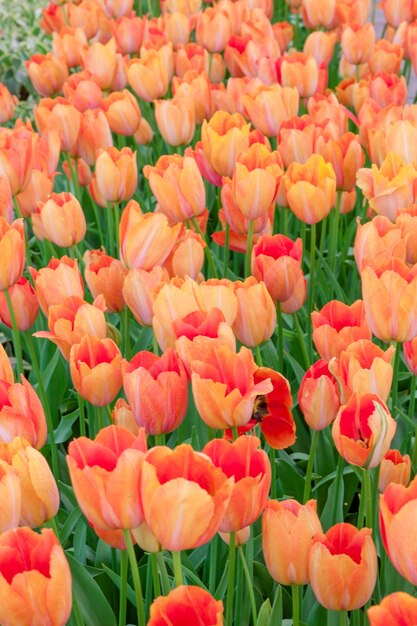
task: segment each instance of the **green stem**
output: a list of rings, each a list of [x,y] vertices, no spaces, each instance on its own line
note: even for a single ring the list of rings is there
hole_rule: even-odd
[[[347,626],[347,612],[346,610],[342,610],[340,613],[340,626]]]
[[[269,456],[271,467],[271,497],[272,499],[276,499],[277,495],[277,488],[276,481],[277,483],[276,468],[276,451],[275,449],[270,447],[269,452]]]
[[[312,361],[313,348],[312,343],[312,330],[311,313],[313,309],[314,305],[315,281],[315,264],[316,232],[316,224],[312,224],[311,226],[310,257],[310,275],[309,282],[308,305],[308,317],[307,321],[308,335],[308,343],[310,362]]]
[[[363,468],[363,490],[365,502],[365,513],[366,525],[369,529],[373,527],[373,512],[372,491],[370,470]]]
[[[46,420],[51,451],[51,457],[52,471],[56,481],[59,481],[59,474],[58,455],[54,432],[54,427],[50,410],[50,408],[43,383],[43,378],[40,369],[39,363],[30,333],[27,332],[23,335],[25,339],[37,380],[39,393],[44,410]]]
[[[336,276],[335,272],[336,268],[336,258],[338,238],[339,225],[340,211],[340,207],[342,195],[342,191],[338,189],[337,196],[337,200],[336,207],[332,210],[331,217],[330,237],[329,244],[329,254],[330,268],[334,276]],[[330,286],[330,300],[333,296],[333,283]]]
[[[251,275],[251,258],[253,242],[254,220],[249,220],[249,223],[247,237],[247,243],[245,259],[245,279]]]
[[[409,413],[410,418],[414,420],[415,400],[416,386],[417,380],[417,376],[416,376],[412,374],[410,389]]]
[[[343,481],[344,461],[343,457],[339,454],[336,476],[336,485],[335,496],[333,506],[332,523],[334,524],[343,522],[343,508],[342,511],[342,515],[340,519],[338,512],[338,504],[340,496],[340,493]]]
[[[80,435],[81,436],[86,436],[85,420],[84,401],[82,397],[78,394],[77,395],[78,399],[79,413]],[[92,438],[93,434],[94,433],[89,433]]]
[[[237,426],[232,426],[232,433],[234,442],[238,437],[240,435],[238,434],[238,430]]]
[[[164,557],[162,552],[157,552],[156,557],[159,571],[161,575],[162,589],[164,595],[168,595],[170,591],[170,584],[168,574]]]
[[[125,626],[126,622],[127,586],[128,560],[128,555],[126,550],[120,550],[120,590],[119,613],[119,626]]]
[[[283,320],[281,302],[277,302],[277,319],[278,341],[278,369],[280,373],[283,373],[284,367],[284,350],[283,327]]]
[[[209,577],[209,581],[208,586],[210,593],[214,594],[216,587],[217,562],[218,550],[218,535],[216,534],[213,538],[210,544],[210,558]]]
[[[96,407],[97,413],[97,417],[98,429],[99,431],[103,429],[105,425],[104,418],[103,407],[98,406]]]
[[[155,445],[160,446],[164,446],[165,444],[165,436],[162,432],[161,434],[156,434],[155,437]]]
[[[21,375],[24,373],[23,368],[22,350],[20,338],[20,332],[18,328],[15,315],[10,296],[8,288],[4,290],[4,291],[11,320],[12,324],[12,334],[14,347],[14,351],[16,360],[16,366],[17,376],[18,382],[21,382]]]
[[[113,206],[108,202],[105,211],[106,215],[107,233],[107,251],[109,255],[114,256],[115,242],[114,223],[113,214],[112,216]]]
[[[227,277],[227,272],[229,260],[229,249],[230,231],[230,227],[228,223],[226,221],[225,228],[225,243],[224,247],[223,268],[223,277]]]
[[[130,331],[130,317],[131,319],[129,307],[126,304],[124,310],[120,313],[121,317],[122,335],[123,338],[124,354],[125,359],[129,360],[131,357]]]
[[[134,548],[129,530],[124,529],[123,532],[127,549],[134,586],[136,601],[137,614],[138,622],[138,626],[145,626],[145,615],[143,597],[138,565]]]
[[[396,348],[394,360],[393,371],[392,394],[391,412],[394,413],[396,409],[397,405],[398,397],[398,376],[400,360],[400,356],[401,348],[402,344],[400,342],[396,342]]]
[[[355,67],[355,77],[356,83],[359,83],[360,81],[360,69],[358,64],[356,64]]]
[[[155,337],[155,333],[153,333],[152,338],[152,345],[154,354],[158,356],[159,354],[159,348],[156,336]]]
[[[172,552],[173,566],[174,572],[174,576],[175,588],[184,584],[182,568],[181,561],[181,552],[179,551],[175,551],[177,552]]]
[[[202,238],[205,241],[206,245],[204,249],[205,255],[213,277],[217,278],[217,274],[212,254],[207,239],[201,230],[199,225],[195,217],[191,217],[191,221],[196,231]]]
[[[153,583],[154,593],[154,598],[158,598],[161,594],[161,590],[159,578],[158,565],[157,556],[155,553],[151,553],[150,555],[152,570]]]
[[[76,625],[77,626],[85,626],[84,620],[83,619],[77,602],[75,597],[73,597],[73,601],[72,614],[74,618]]]
[[[235,577],[236,561],[236,547],[235,532],[231,532],[229,542],[229,558],[228,581],[227,591],[226,606],[226,619],[225,626],[232,626],[233,618],[233,602]]]
[[[300,626],[300,593],[301,589],[300,585],[291,585],[292,596],[293,618],[293,626]]]
[[[115,234],[115,258],[119,258],[120,254],[119,233],[120,215],[121,211],[119,203],[115,203],[114,206],[114,212]]]
[[[258,367],[262,367],[263,365],[262,358],[259,345],[258,344],[255,348],[255,354],[256,360]]]
[[[298,312],[294,312],[293,316],[295,327],[304,361],[304,366],[307,370],[310,366],[310,360],[308,354],[304,335],[302,331],[299,319]]]
[[[417,376],[413,376],[411,387],[411,392],[412,394],[410,400],[410,418],[413,419],[414,417],[415,394]],[[412,455],[412,461],[413,465],[417,465],[417,421],[416,424],[414,444]]]
[[[103,229],[102,228],[100,216],[99,212],[99,208],[95,201],[93,199],[92,201],[93,211],[99,235],[100,243],[100,245],[105,245]],[[107,254],[111,254],[110,250],[107,250]]]
[[[255,626],[257,622],[257,614],[256,603],[254,593],[253,581],[252,581],[246,561],[244,553],[242,546],[238,546],[238,552],[240,557],[243,570],[247,585],[246,589],[248,593],[250,598],[251,608],[252,613],[253,625]]]
[[[315,430],[312,435],[310,451],[306,473],[304,489],[303,498],[303,502],[305,503],[309,500],[311,491],[311,486],[312,476],[314,465],[315,455],[319,439],[319,435],[320,431]]]

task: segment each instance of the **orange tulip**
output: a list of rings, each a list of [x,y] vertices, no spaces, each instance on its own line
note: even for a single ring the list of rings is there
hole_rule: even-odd
[[[0,459],[0,495],[4,504],[1,510],[0,517],[0,534],[6,531],[18,527],[21,516],[21,489],[18,475],[15,470],[7,463]]]
[[[104,112],[100,109],[87,109],[82,115],[79,135],[77,149],[79,155],[87,164],[91,166],[95,164],[100,149],[105,150],[113,146],[113,141],[110,127]]]
[[[384,128],[385,141],[385,145],[387,152],[394,152],[408,164],[413,164],[417,159],[417,150],[416,146],[417,136],[417,128],[415,120],[410,121],[401,119],[393,122]],[[378,130],[375,134],[375,139],[378,139]],[[372,130],[369,136],[372,142]]]
[[[120,52],[125,55],[128,54],[135,54],[139,53],[142,43],[147,19],[140,16],[120,16],[113,24],[113,34],[115,38],[118,50]]]
[[[370,92],[370,96],[378,103],[381,108],[387,107],[391,105],[405,105],[407,98],[407,84],[404,76],[400,77],[396,74],[389,74],[385,72],[380,72],[373,76],[369,83]]]
[[[313,330],[313,340],[317,351],[320,357],[329,361],[334,357],[339,357],[342,351],[347,349],[350,344],[361,339],[371,339],[371,332],[366,321],[363,301],[359,300],[355,301],[351,306],[335,300],[328,302],[319,312],[313,311],[311,315]]]
[[[202,626],[223,626],[223,604],[220,600],[216,601],[207,591],[199,587],[190,585],[182,585],[172,590],[166,597],[162,596],[155,599],[151,605],[150,610],[150,620],[147,622],[147,626],[158,626],[165,623],[168,623],[173,626],[181,626],[185,614],[190,622]]]
[[[305,164],[292,163],[288,169],[284,178],[285,187],[287,194],[287,200],[291,209],[299,219],[309,224],[314,224],[320,221],[326,217],[330,211],[334,203],[336,188],[336,176],[332,164],[326,163],[321,155],[314,154],[307,160]]]
[[[45,55],[37,54],[32,55],[28,61],[24,61],[30,79],[35,89],[41,96],[46,97],[53,96],[60,92],[65,81],[68,77],[68,69],[64,61],[60,59],[51,53]]]
[[[236,318],[233,325],[233,331],[240,342],[249,347],[253,347],[257,346],[271,338],[275,330],[276,324],[276,310],[275,305],[264,283],[258,281],[253,277],[249,277],[244,282],[238,281],[234,283],[234,287],[238,305],[238,310]]]
[[[164,263],[164,268],[166,268],[171,278],[174,277],[184,278],[188,277],[194,280],[201,280],[203,277],[201,272],[204,261],[204,249],[206,246],[204,239],[197,233],[187,228],[182,233]]]
[[[194,101],[189,97],[176,96],[171,100],[155,100],[155,117],[158,128],[164,140],[171,146],[177,146],[190,143],[194,135],[196,125]]]
[[[24,191],[29,184],[33,165],[34,155],[33,147],[34,143],[34,134],[25,127],[15,127],[13,130],[5,129],[0,134],[0,174],[7,177],[10,185],[11,193],[14,197],[17,193]]]
[[[137,101],[131,92],[126,89],[120,92],[113,92],[106,98],[102,100],[101,107],[105,113],[111,129],[114,133],[124,136],[131,136],[138,130],[141,119],[141,112]]]
[[[52,49],[55,56],[62,59],[64,61],[68,68],[75,68],[81,65],[81,50],[89,45],[88,44],[86,36],[81,28],[73,28],[69,26],[65,26],[57,32],[52,32]]]
[[[153,308],[153,303],[160,289],[164,283],[168,283],[169,277],[167,270],[156,264],[150,271],[134,268],[129,271],[124,281],[123,288],[123,297],[126,304],[132,312],[137,322],[143,326],[152,326]]]
[[[318,27],[330,28],[333,24],[336,8],[336,0],[302,0],[302,12],[303,20],[307,28],[315,29]]]
[[[268,137],[273,137],[277,135],[282,122],[290,119],[298,114],[300,96],[298,90],[294,87],[283,87],[277,84],[269,86],[264,85],[260,82],[253,81],[253,87],[245,94],[241,98],[245,113],[249,118],[253,125]]]
[[[376,74],[379,72],[384,72],[395,74],[399,73],[403,56],[403,51],[400,45],[398,45],[391,43],[385,39],[381,39],[376,42],[368,60],[368,65],[372,74]]]
[[[78,393],[92,404],[100,407],[105,406],[114,400],[122,385],[122,377],[121,366],[122,356],[118,347],[111,339],[100,339],[93,335],[85,335],[78,344],[72,346],[69,359],[72,382]]]
[[[29,266],[29,271],[31,275],[40,307],[45,316],[47,316],[49,307],[56,304],[61,304],[66,297],[73,296],[77,296],[82,299],[84,294],[84,290],[82,278],[78,268],[78,261],[64,256],[59,259],[52,257],[47,266],[38,270]]]
[[[18,101],[17,97],[11,94],[7,87],[4,84],[0,83],[0,124],[10,121],[14,116],[16,105]]]
[[[359,273],[368,265],[374,264],[379,266],[389,262],[392,256],[406,262],[406,243],[402,236],[401,225],[394,224],[386,217],[382,215],[378,215],[369,222],[362,225],[358,218],[357,223],[357,228],[354,246],[354,254]]]
[[[47,433],[46,419],[42,405],[35,391],[26,379],[22,375],[20,383],[10,383],[5,380],[0,380],[0,424],[1,440],[4,442],[12,441],[14,437],[22,437],[28,441],[30,445],[38,449],[42,448],[46,441]]]
[[[116,50],[116,43],[114,38],[111,38],[105,45],[97,41],[89,46],[87,49],[82,49],[81,52],[82,67],[96,77],[102,90],[108,90],[112,85],[116,72],[117,67]]]
[[[315,536],[323,530],[316,509],[317,504],[315,500],[309,500],[304,506],[292,499],[287,499],[280,502],[276,500],[269,500],[266,504],[262,520],[262,548],[268,572],[274,580],[281,584],[288,585],[303,585],[309,583],[309,552]],[[279,543],[275,540],[279,535],[281,539]]]
[[[10,361],[4,348],[2,344],[0,344],[0,380],[7,382],[9,384],[14,384],[14,379],[13,370]]]
[[[86,302],[77,296],[71,296],[64,299],[62,303],[50,306],[48,312],[48,324],[50,331],[39,331],[33,334],[39,338],[44,338],[48,339],[57,345],[65,359],[69,360],[70,351],[72,346],[79,343],[83,337],[93,335],[100,339],[105,339],[107,330],[104,312],[106,309],[103,296],[98,296],[92,305]]]
[[[331,527],[325,534],[319,533],[314,537],[309,559],[309,567],[310,583],[317,599],[324,607],[330,610],[354,610],[363,606],[370,598],[376,583],[377,567],[377,557],[371,529],[367,528],[358,529],[351,524],[343,523]]]
[[[142,428],[136,436],[121,426],[112,425],[101,430],[93,441],[83,436],[72,441],[68,448],[67,462],[71,480],[76,498],[83,513],[94,525],[101,529],[129,529],[138,527],[143,521],[143,514],[140,502],[141,492],[141,477],[144,455],[147,449],[146,437]]]
[[[403,343],[403,348],[404,358],[407,365],[409,369],[412,374],[417,375],[417,337],[415,337],[411,340]]]
[[[416,528],[414,522],[417,505],[417,477],[415,477],[407,487],[401,484],[392,483],[387,486],[379,501],[380,509],[380,527],[382,540],[387,554],[392,564],[403,577],[415,586],[417,582],[417,565],[415,549],[417,538]]]
[[[336,140],[331,139],[327,141],[322,142],[318,150],[327,163],[331,163],[336,175],[336,187],[340,190],[350,190],[355,186],[357,170],[363,166],[365,162],[365,156],[358,137],[352,133],[345,133]]]
[[[154,133],[151,127],[145,118],[142,117],[137,130],[134,136],[135,141],[140,145],[146,145],[152,142],[153,137]]]
[[[38,302],[33,287],[26,278],[22,277],[9,289],[9,293],[17,327],[20,332],[24,332],[30,329],[37,317],[38,313]],[[12,322],[8,305],[4,292],[0,292],[0,321],[12,329]]]
[[[18,487],[17,498],[21,493],[20,519],[16,525],[22,525],[34,528],[39,527],[57,514],[59,507],[59,494],[57,485],[47,462],[43,455],[37,450],[31,447],[23,437],[15,437],[8,443],[0,443],[0,463],[2,468],[7,467],[15,472],[18,480]]]
[[[338,451],[345,460],[350,464],[371,469],[379,465],[382,459],[388,450],[396,430],[396,423],[391,416],[386,406],[378,396],[368,393],[362,393],[354,392],[345,405],[341,406],[332,428],[332,437]]]
[[[209,7],[198,15],[196,25],[196,39],[197,43],[207,49],[211,53],[217,53],[223,51],[231,36],[231,27],[229,18],[226,12],[218,9]]]
[[[378,486],[379,491],[383,493],[390,483],[400,484],[406,487],[409,483],[411,471],[411,460],[408,454],[403,455],[397,450],[388,450],[381,462]]]
[[[10,288],[20,279],[24,268],[25,258],[25,239],[24,234],[23,219],[16,220],[9,225],[5,218],[0,216],[0,291]]]
[[[137,95],[143,100],[150,102],[158,98],[162,98],[166,94],[169,84],[169,78],[167,70],[162,57],[158,51],[150,49],[140,58],[133,59],[128,63],[127,72],[129,84]]]
[[[87,71],[83,71],[71,75],[65,83],[63,87],[64,95],[75,108],[82,113],[89,109],[95,109],[99,107],[103,99],[103,95],[97,78]]]
[[[201,133],[202,149],[207,160],[213,170],[222,176],[232,176],[235,163],[240,154],[249,147],[249,138],[250,126],[241,115],[237,114],[231,115],[223,111],[217,111],[208,122],[204,120],[202,126]]]
[[[130,15],[133,9],[134,0],[104,0],[104,7],[107,15],[111,18],[116,19],[122,16],[126,15]]]
[[[344,26],[341,38],[341,45],[342,53],[349,63],[356,65],[359,65],[367,62],[372,52],[375,42],[375,32],[374,25],[369,22],[367,24],[363,25],[353,22]]]
[[[223,58],[221,54],[217,53],[210,55],[204,47],[194,43],[189,43],[185,45],[178,44],[175,57],[175,75],[182,78],[187,71],[193,70],[200,74],[204,71],[212,83],[220,83],[224,79],[225,71],[225,66]],[[211,67],[210,64],[210,57],[211,55]]]
[[[4,175],[0,173],[0,216],[6,219],[8,223],[12,222],[13,218],[13,200],[11,192],[10,184],[8,178]]]
[[[93,297],[96,298],[100,295],[104,296],[107,311],[110,313],[123,310],[125,306],[123,295],[123,289],[124,281],[128,271],[119,260],[107,255],[103,248],[99,250],[88,250],[84,255],[85,268],[84,275],[87,284]]]
[[[269,460],[267,455],[263,450],[259,450],[260,440],[253,436],[240,436],[232,444],[224,439],[215,439],[211,441],[204,447],[203,451],[213,462],[215,466],[221,468],[226,475],[235,480],[230,501],[219,529],[222,532],[234,532],[242,529],[254,523],[262,512],[268,496],[271,480],[271,469]]]
[[[132,412],[128,403],[123,398],[119,398],[116,402],[113,409],[112,414],[112,419],[114,424],[122,427],[126,429],[136,436],[139,432],[139,428],[133,416]]]
[[[290,55],[285,55],[279,59],[281,76],[281,83],[283,87],[296,87],[301,98],[306,98],[314,95],[319,87],[319,69],[316,61],[314,57],[309,57],[305,54],[301,52],[295,52]]]
[[[142,471],[142,503],[145,520],[158,541],[166,550],[179,551],[197,547],[210,541],[218,530],[223,519],[232,493],[233,479],[227,477],[221,469],[216,467],[207,457],[196,452],[188,444],[183,444],[172,450],[163,446],[154,447],[146,455]]]
[[[337,381],[329,369],[328,364],[324,359],[320,359],[309,368],[302,379],[298,394],[298,402],[301,411],[307,424],[314,430],[322,430],[331,424],[334,420],[340,407],[340,396]]]
[[[72,151],[76,144],[78,137],[81,121],[81,113],[70,103],[65,98],[59,97],[55,99],[47,98],[40,100],[39,105],[35,107],[34,113],[37,126],[41,135],[47,136],[49,131],[54,130],[58,132],[61,142],[61,149],[66,152]]]
[[[148,179],[152,192],[156,198],[161,211],[174,222],[186,221],[193,217],[201,215],[206,205],[206,193],[203,180],[195,160],[191,156],[169,155],[160,157],[154,166],[146,165],[143,169],[144,176]]]
[[[7,531],[0,536],[0,596],[8,599],[0,604],[0,621],[3,626],[46,624],[57,626],[64,626],[70,617],[72,602],[71,573],[64,552],[52,530],[43,528],[40,533],[25,527]]]
[[[180,224],[170,227],[167,218],[163,213],[151,213],[143,214],[138,203],[130,201],[122,213],[119,230],[120,234],[120,252],[123,263],[130,268],[140,268],[148,271],[157,265],[161,265],[169,255],[179,236],[182,227]]]
[[[174,431],[184,420],[187,408],[188,390],[186,373],[182,363],[173,350],[169,348],[160,358],[150,352],[144,351],[137,353],[130,362],[123,361],[123,384],[125,393],[132,410],[133,415],[138,425],[144,427],[146,434],[157,435]]]
[[[396,626],[401,623],[404,626],[413,626],[417,619],[417,599],[407,593],[399,591],[391,594],[383,598],[380,604],[369,608],[367,612],[368,618],[371,626]]]
[[[391,261],[376,267],[368,266],[361,271],[362,291],[368,325],[375,336],[384,341],[411,341],[417,334],[417,268],[409,269],[401,260],[394,257]]]
[[[71,4],[66,8],[68,20],[71,27],[76,28],[78,27],[82,29],[88,39],[92,39],[97,33],[99,29],[101,20],[104,16],[103,7],[89,0],[82,0],[82,2],[78,4]]]
[[[322,63],[326,66],[329,65],[332,59],[337,38],[334,32],[314,31],[309,34],[304,43],[303,53],[310,57],[314,57],[319,67]]]
[[[413,0],[381,0],[381,7],[384,13],[385,18],[388,24],[396,28],[404,21],[407,22],[412,22],[414,10],[413,9],[414,5]]]
[[[77,199],[71,193],[63,192],[58,194],[52,193],[50,197],[43,203],[39,203],[36,210],[31,214],[34,233],[41,241],[46,239],[61,247],[70,247],[79,243],[83,240],[86,233],[86,222],[82,208]]]
[[[182,97],[191,98],[194,104],[196,124],[201,124],[204,119],[209,119],[214,112],[214,108],[213,98],[211,90],[211,84],[208,78],[205,74],[200,74],[194,70],[190,70],[185,73],[183,77],[174,77],[172,84],[172,91],[175,98]]]
[[[417,230],[417,205],[414,204],[399,210],[399,213],[395,225],[400,227],[401,231],[402,240],[405,245],[406,250],[405,259],[407,263],[414,265],[417,261],[417,248],[416,244]]]
[[[99,151],[96,163],[95,173],[99,192],[107,202],[111,203],[116,202],[120,202],[129,200],[136,190],[138,182],[138,177],[136,156],[136,152],[133,153],[131,149],[126,147],[119,151],[115,147],[111,147],[104,150]]]

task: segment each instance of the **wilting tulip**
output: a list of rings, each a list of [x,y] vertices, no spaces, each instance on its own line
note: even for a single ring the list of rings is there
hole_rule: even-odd
[[[350,344],[361,339],[371,339],[371,332],[368,326],[365,316],[364,304],[362,300],[357,300],[351,306],[335,300],[329,302],[319,311],[313,311],[311,315],[313,330],[313,340],[317,351],[320,357],[329,361],[334,357],[338,357],[342,351],[347,349]]]
[[[221,469],[216,467],[209,458],[196,452],[188,444],[183,444],[172,450],[163,446],[155,447],[148,452],[143,463],[142,474],[141,497],[145,521],[161,545],[167,550],[178,551],[197,547],[210,541],[218,530],[223,519],[232,493],[233,479],[227,477]]]
[[[309,567],[310,583],[317,599],[324,607],[330,610],[354,610],[360,608],[370,599],[376,582],[377,570],[377,557],[371,529],[367,528],[358,529],[351,524],[343,523],[332,527],[324,534],[320,533],[315,536],[309,558]],[[330,586],[329,580],[333,581]]]
[[[82,65],[83,69],[88,71],[97,78],[102,90],[106,90],[110,88],[113,82],[117,67],[116,50],[116,44],[113,38],[105,44],[98,42],[93,43],[86,49],[81,51]]]
[[[141,112],[137,100],[130,91],[126,89],[120,92],[113,92],[106,98],[102,100],[101,107],[105,113],[111,129],[114,133],[124,136],[132,136],[138,129],[141,119]]]
[[[400,226],[391,222],[387,217],[381,215],[375,217],[369,222],[362,225],[358,219],[354,248],[354,254],[359,273],[363,270],[365,266],[374,264],[378,266],[385,264],[393,257],[399,258],[403,261],[406,261],[406,243],[403,238]]]
[[[84,238],[86,231],[86,222],[83,210],[78,200],[71,193],[63,192],[58,194],[52,193],[50,197],[43,203],[39,203],[36,210],[31,214],[34,233],[41,241],[45,239],[51,241],[56,245],[60,247],[71,247],[81,242]]]
[[[49,307],[48,314],[48,324],[50,331],[41,331],[34,333],[35,337],[48,339],[57,345],[65,359],[69,360],[70,351],[72,346],[79,343],[84,336],[93,335],[100,339],[105,339],[107,330],[104,312],[106,309],[103,296],[98,296],[94,302],[90,304],[77,296],[71,296],[64,299],[62,304],[53,305]]]
[[[234,169],[235,163],[240,154],[249,147],[249,138],[250,126],[240,114],[235,114],[231,115],[223,111],[217,111],[208,122],[204,119],[201,130],[202,148],[207,160],[214,171],[223,176],[231,177]]]
[[[123,310],[125,306],[122,290],[123,290],[124,281],[128,271],[122,264],[120,260],[114,258],[106,254],[103,248],[99,250],[88,250],[84,255],[85,269],[84,273],[85,279],[93,297],[96,298],[100,295],[104,295],[107,311],[110,313]]]
[[[99,151],[96,163],[95,172],[99,192],[107,202],[111,203],[116,202],[121,202],[129,200],[135,192],[137,187],[138,179],[136,152],[133,153],[131,149],[126,147],[119,151],[115,147],[111,147],[104,150]]]
[[[82,115],[77,149],[79,155],[90,167],[96,163],[97,156],[100,149],[105,150],[113,146],[113,141],[110,127],[105,114],[101,109],[87,109]]]
[[[150,102],[156,99],[161,98],[166,94],[169,84],[169,78],[167,70],[162,57],[157,51],[151,49],[144,54],[141,58],[132,59],[128,64],[127,71],[129,83],[136,94],[143,100]]]
[[[302,413],[307,424],[314,430],[322,430],[331,424],[334,420],[340,407],[340,396],[336,379],[329,369],[328,364],[325,360],[321,359],[312,365],[307,371],[302,379],[298,394],[298,402]]]
[[[0,437],[1,441],[6,442],[12,441],[14,437],[24,437],[34,448],[41,449],[46,442],[47,430],[45,415],[42,405],[35,391],[28,381],[22,375],[20,383],[10,383],[5,380],[0,380]]]
[[[280,502],[276,500],[269,500],[266,504],[262,520],[262,548],[267,568],[272,578],[280,584],[289,585],[303,585],[309,583],[309,552],[316,534],[322,532],[322,527],[316,511],[317,504],[315,500],[309,500],[304,506],[292,499],[287,499]],[[281,538],[280,542],[275,541],[278,536]]]
[[[369,393],[363,394],[357,392],[352,395],[347,403],[340,408],[333,425],[332,432],[333,441],[340,455],[350,464],[371,469],[379,465],[382,459],[388,450],[396,430],[396,423],[391,416],[386,406],[379,397]]]
[[[157,200],[161,211],[174,222],[186,221],[202,214],[206,205],[206,193],[203,180],[195,160],[191,157],[178,155],[160,156],[155,166],[146,165],[143,169],[144,176],[148,179],[152,192]]]
[[[417,267],[410,269],[399,259],[394,258],[386,263],[376,267],[368,266],[362,270],[361,275],[363,299],[367,321],[373,334],[380,339],[387,342],[394,341],[411,341],[417,334]]]
[[[417,584],[417,562],[414,547],[417,542],[417,534],[415,525],[413,521],[417,508],[417,477],[415,477],[407,487],[401,484],[392,483],[387,486],[384,492],[380,497],[380,525],[381,535],[385,549],[391,562],[400,574],[413,585]]]
[[[330,211],[334,203],[336,188],[336,176],[332,164],[326,163],[321,155],[314,154],[307,160],[305,164],[292,163],[288,169],[285,176],[284,181],[287,194],[287,200],[291,209],[300,220],[309,224],[314,224],[324,219]]]
[[[270,86],[263,85],[259,80],[259,84],[250,89],[246,94],[241,97],[241,101],[244,107],[246,113],[253,125],[268,137],[273,137],[277,135],[282,122],[290,119],[298,114],[300,96],[298,90],[294,87],[282,87],[276,83]]]
[[[408,454],[403,455],[397,450],[388,450],[381,462],[378,484],[378,488],[381,493],[383,493],[390,483],[400,484],[406,487],[409,483],[411,471],[411,460]]]
[[[231,498],[219,528],[221,532],[234,532],[242,529],[254,523],[261,513],[265,505],[269,492],[271,480],[271,469],[269,459],[266,453],[259,449],[260,441],[256,436],[240,436],[232,443],[222,439],[214,439],[205,446],[203,451],[213,462],[215,466],[221,468],[228,478],[234,477],[234,483]]]
[[[191,623],[203,626],[223,626],[223,603],[214,599],[207,591],[199,587],[190,585],[181,585],[171,591],[166,597],[160,596],[153,601],[150,608],[150,618],[146,626],[158,626],[169,623],[172,626],[182,626],[184,614]]]
[[[179,236],[182,227],[180,223],[172,227],[169,225],[167,217],[162,213],[151,213],[143,214],[138,203],[130,201],[124,210],[120,222],[120,253],[123,263],[130,268],[139,268],[150,271],[154,266],[162,264],[169,255]]]
[[[178,146],[190,143],[194,135],[196,125],[194,104],[192,99],[188,97],[176,97],[171,100],[155,100],[155,119],[159,130],[164,140],[171,146]]]
[[[188,395],[187,377],[183,364],[173,350],[169,349],[160,357],[150,352],[144,351],[137,353],[130,362],[123,362],[123,384],[125,393],[135,419],[138,425],[144,427],[146,434],[157,435],[174,431],[182,422],[186,414]]]
[[[0,608],[0,620],[3,626],[46,624],[57,626],[64,626],[70,617],[72,601],[71,573],[63,550],[52,530],[43,528],[40,533],[25,527],[7,531],[0,536],[0,595],[8,600],[2,602]],[[13,562],[13,569],[9,566]]]
[[[93,441],[85,437],[81,437],[72,441],[68,448],[67,461],[71,480],[78,503],[85,516],[96,526],[103,529],[129,529],[138,527],[144,519],[141,504],[141,478],[144,455],[147,449],[146,438],[143,430],[136,436],[123,427],[112,425],[101,430]]]
[[[271,338],[275,330],[276,324],[276,309],[273,301],[264,283],[258,281],[253,277],[249,277],[244,282],[238,281],[234,283],[235,292],[238,304],[238,309],[237,316],[233,325],[233,330],[238,340],[245,345],[249,347],[253,347],[257,346]]]
[[[407,593],[399,591],[391,594],[383,598],[380,604],[369,608],[367,612],[368,618],[371,626],[396,626],[401,623],[404,626],[413,626],[417,619],[417,599]]]
[[[57,485],[45,457],[37,450],[30,446],[28,442],[22,437],[16,437],[8,443],[0,443],[0,462],[2,467],[7,466],[15,472],[18,479],[18,485],[17,498],[21,493],[20,520],[16,525],[22,525],[34,528],[39,527],[57,514],[59,507],[59,494]]]
[[[20,279],[24,268],[25,258],[25,240],[23,223],[22,219],[15,220],[12,224],[9,224],[4,217],[0,217],[0,291],[10,288]]]
[[[22,276],[13,286],[9,288],[9,294],[15,318],[17,328],[21,332],[27,331],[34,323],[38,314],[38,303],[35,292],[29,281]],[[8,304],[4,292],[0,292],[0,321],[10,328],[13,326]]]
[[[314,57],[309,57],[305,54],[301,52],[295,52],[290,55],[286,55],[279,60],[281,73],[281,83],[283,87],[296,87],[301,98],[306,98],[315,94],[319,85],[319,69],[316,61]]]
[[[70,371],[73,384],[80,395],[94,405],[101,407],[111,403],[122,387],[122,377],[121,366],[122,356],[118,347],[111,339],[100,339],[91,334],[82,338],[79,344],[73,345],[70,352]]]
[[[49,307],[56,304],[61,304],[66,297],[73,296],[77,296],[82,299],[84,295],[84,290],[82,278],[78,268],[78,261],[71,258],[64,256],[59,259],[52,257],[47,266],[38,270],[29,266],[29,271],[31,275],[34,285],[39,304],[43,313],[47,316]]]
[[[355,65],[359,65],[367,62],[373,49],[375,41],[375,32],[374,25],[369,22],[363,26],[358,23],[353,23],[345,25],[342,32],[341,41],[341,45],[342,53],[349,63]]]
[[[68,69],[65,63],[57,57],[51,53],[44,55],[36,54],[31,57],[25,64],[32,83],[37,92],[43,97],[47,97],[55,95],[60,92],[65,81],[68,77]]]

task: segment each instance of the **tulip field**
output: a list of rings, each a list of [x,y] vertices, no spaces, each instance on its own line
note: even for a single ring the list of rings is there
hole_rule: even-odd
[[[417,0],[69,0],[0,2],[0,518],[0,626],[417,626]]]

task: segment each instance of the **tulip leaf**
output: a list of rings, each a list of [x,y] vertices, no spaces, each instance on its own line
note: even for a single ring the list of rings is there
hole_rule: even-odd
[[[111,607],[98,584],[90,575],[86,570],[74,557],[67,553],[66,554],[72,575],[73,592],[83,619],[85,626],[116,626],[116,619]]]
[[[270,615],[269,626],[281,626],[282,622],[283,612],[283,597],[282,586],[278,584],[276,591],[274,601],[272,607],[271,613]]]
[[[120,591],[121,583],[121,577],[105,564],[102,564],[103,569],[114,584]],[[135,606],[136,600],[135,593],[131,586],[127,583],[127,597],[130,602]]]
[[[69,440],[72,435],[72,427],[74,423],[75,423],[79,416],[79,412],[78,408],[67,415],[62,416],[61,420],[58,426],[54,431],[55,439],[55,443],[58,444],[63,443]]]
[[[302,501],[303,500],[304,482],[305,482],[304,477],[300,475],[293,465],[282,459],[277,459],[277,475],[282,487],[282,493],[289,497]]]
[[[268,626],[270,622],[271,612],[271,605],[269,599],[270,598],[267,598],[260,608],[257,619],[256,626]]]

